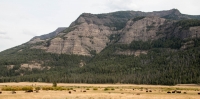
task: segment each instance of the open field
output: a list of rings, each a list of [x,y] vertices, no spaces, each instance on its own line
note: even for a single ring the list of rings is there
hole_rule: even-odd
[[[200,95],[196,94],[200,92],[200,86],[194,85],[184,85],[172,86],[152,85],[143,85],[123,84],[72,84],[58,83],[58,88],[53,89],[49,90],[44,90],[45,87],[49,87],[49,89],[52,85],[52,83],[35,83],[24,82],[20,83],[0,83],[0,90],[2,90],[2,92],[0,95],[0,99],[200,99]],[[11,91],[3,91],[8,87],[15,87],[19,88],[22,87],[26,87],[28,86],[33,87],[34,90],[37,86],[41,88],[38,93],[34,92],[29,93],[25,93],[25,91],[16,91],[16,94],[12,94]],[[180,93],[167,93],[168,91],[172,92],[174,90],[178,90],[182,92]],[[60,91],[59,88],[64,88]],[[69,94],[69,91],[71,91],[71,94]],[[151,90],[153,92],[148,92]],[[186,92],[186,94],[183,93]],[[82,92],[85,91],[87,92]]]

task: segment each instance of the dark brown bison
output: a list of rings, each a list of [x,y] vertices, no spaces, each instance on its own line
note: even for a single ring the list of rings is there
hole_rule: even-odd
[[[169,90],[167,93],[171,93]]]
[[[135,94],[138,95],[140,95],[140,93]]]
[[[27,90],[24,92],[29,93],[33,92],[33,90]]]
[[[200,95],[200,92],[197,94]]]
[[[173,93],[177,92],[175,91],[175,90],[171,92]]]
[[[86,90],[82,91],[85,92],[86,92]]]
[[[70,94],[71,94],[71,91],[67,92]]]
[[[176,91],[176,93],[181,93],[181,91]]]
[[[149,90],[149,92],[152,92],[152,90]]]
[[[1,94],[2,94],[1,90],[0,93]]]

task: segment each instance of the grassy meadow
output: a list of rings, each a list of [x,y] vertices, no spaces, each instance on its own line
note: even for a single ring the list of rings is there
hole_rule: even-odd
[[[26,82],[23,82],[19,83],[0,83],[0,91],[2,92],[0,95],[0,99],[200,99],[200,95],[197,94],[200,92],[200,86],[196,85],[180,85],[172,86],[152,85],[143,85],[123,84],[73,84],[59,83],[58,82],[57,87],[52,87],[53,83],[36,83]],[[31,90],[29,89],[38,90],[40,91],[38,92],[29,92],[31,93],[24,92],[27,90]],[[166,92],[171,92],[175,90],[180,91],[182,92],[180,93],[168,93]],[[11,92],[15,91],[16,93],[14,94]]]

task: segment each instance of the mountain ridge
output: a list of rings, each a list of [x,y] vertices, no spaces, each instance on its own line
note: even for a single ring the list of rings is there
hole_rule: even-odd
[[[1,75],[0,82],[18,82],[22,81],[45,82],[56,82],[79,83],[123,83],[146,84],[159,84],[168,85],[192,83],[199,84],[200,80],[199,72],[200,70],[200,24],[199,15],[195,16],[182,14],[176,9],[171,9],[173,10],[151,12],[131,11],[121,11],[105,14],[95,14],[83,13],[67,28],[62,28],[57,32],[55,31],[45,35],[35,37],[28,42],[10,49],[0,52],[0,59],[0,77]]]
[[[160,27],[167,28],[162,25],[167,25],[165,26],[171,25],[175,22],[182,19],[189,19],[191,18],[187,16],[180,13],[180,11],[176,9],[171,9],[173,10],[159,11],[150,12],[132,11],[121,11],[105,14],[96,14],[84,13],[79,16],[69,27],[56,35],[49,41],[48,42],[48,46],[38,47],[34,47],[37,48],[46,49],[47,52],[57,53],[59,54],[63,53],[70,54],[85,55],[90,56],[92,51],[98,53],[102,51],[107,45],[108,44],[112,42],[109,38],[114,35],[120,35],[121,37],[119,41],[116,42],[118,42],[126,44],[130,44],[133,40],[140,40],[144,41],[157,39],[164,36],[165,34],[166,33],[159,33],[164,35],[157,35],[160,31],[166,31],[158,27]],[[175,20],[171,20],[172,17]],[[196,28],[193,28],[194,32]],[[140,16],[139,18],[137,17]]]

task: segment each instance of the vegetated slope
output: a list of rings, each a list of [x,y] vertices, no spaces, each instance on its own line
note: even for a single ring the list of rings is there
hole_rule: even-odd
[[[61,31],[56,33],[56,35],[42,39],[43,36],[39,37],[19,46],[7,50],[0,53],[0,68],[2,71],[0,80],[1,82],[16,81],[34,81],[51,82],[55,81],[59,82],[82,83],[124,83],[147,84],[165,84],[169,85],[181,83],[200,83],[200,77],[199,73],[200,69],[199,65],[200,59],[200,23],[199,16],[184,15],[174,8],[173,10],[166,11],[148,12],[146,13],[138,11],[122,11],[106,14],[100,14],[96,15],[85,13],[83,14],[67,28]]]

